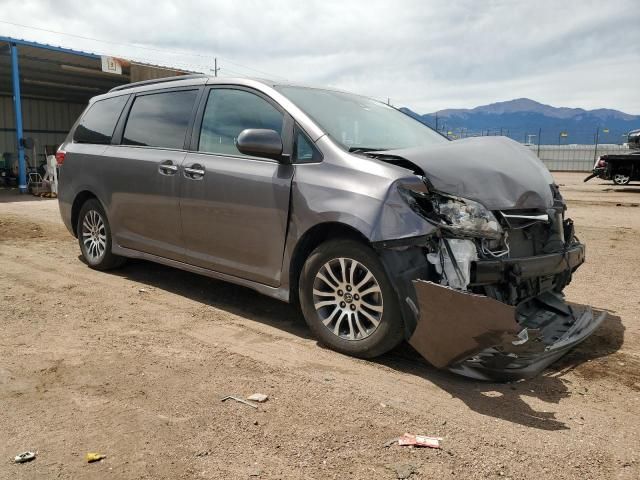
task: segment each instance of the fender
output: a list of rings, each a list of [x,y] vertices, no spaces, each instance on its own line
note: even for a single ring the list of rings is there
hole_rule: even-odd
[[[372,245],[382,241],[405,239],[429,235],[435,231],[435,227],[414,212],[399,193],[399,185],[410,185],[416,188],[425,188],[421,178],[412,174],[406,169],[385,164],[374,159],[362,158],[354,159],[349,155],[346,162],[362,162],[361,169],[357,171],[337,163],[324,162],[316,164],[297,165],[292,184],[287,236],[283,256],[280,290],[290,292],[291,265],[299,242],[310,229],[319,225],[332,223],[346,227]],[[346,211],[344,205],[353,206]],[[329,189],[327,185],[335,187]]]

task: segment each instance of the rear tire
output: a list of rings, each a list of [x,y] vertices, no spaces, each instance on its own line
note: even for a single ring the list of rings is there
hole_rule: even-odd
[[[332,349],[345,354],[362,358],[373,358],[393,349],[403,340],[404,330],[397,296],[378,257],[370,247],[354,240],[341,239],[327,242],[316,248],[306,260],[301,273],[299,287],[300,306],[307,324],[320,342]]]
[[[613,183],[617,185],[626,185],[630,183],[630,175],[629,175],[622,173],[618,173],[613,175]]]
[[[105,212],[100,203],[95,199],[89,199],[82,206],[78,218],[78,222],[76,230],[81,252],[84,259],[91,268],[102,271],[117,268],[124,264],[125,258],[112,254],[112,239],[110,226]]]

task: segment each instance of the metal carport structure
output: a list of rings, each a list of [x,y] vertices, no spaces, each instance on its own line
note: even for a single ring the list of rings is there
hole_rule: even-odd
[[[29,166],[26,160],[24,139],[31,136],[40,147],[60,145],[68,131],[91,97],[103,93],[116,86],[135,81],[192,73],[185,70],[163,67],[25,40],[0,36],[0,153],[5,162],[4,168],[9,170],[17,163],[17,181],[20,192],[27,191],[27,171]],[[39,156],[45,153],[38,153],[31,161],[37,168]]]

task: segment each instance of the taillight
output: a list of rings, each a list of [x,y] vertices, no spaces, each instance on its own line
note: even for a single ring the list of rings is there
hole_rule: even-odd
[[[597,163],[597,166],[600,167],[605,167],[607,163],[606,162],[604,159],[599,159]]]
[[[55,155],[55,156],[57,163],[59,166],[63,164],[65,159],[66,154],[67,153],[63,150],[58,149]]]

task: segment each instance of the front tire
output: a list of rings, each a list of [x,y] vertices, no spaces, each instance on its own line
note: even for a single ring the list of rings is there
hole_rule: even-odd
[[[403,339],[403,324],[397,296],[378,257],[371,248],[357,241],[343,239],[326,242],[315,249],[304,264],[300,277],[299,292],[300,304],[305,320],[319,341],[332,349],[345,354],[362,358],[374,358],[396,347]]]
[[[120,266],[124,263],[125,259],[112,253],[112,239],[110,226],[105,212],[100,203],[95,199],[90,199],[83,204],[78,217],[78,222],[76,231],[82,255],[87,264],[92,268],[98,270],[107,270],[116,268]]]

